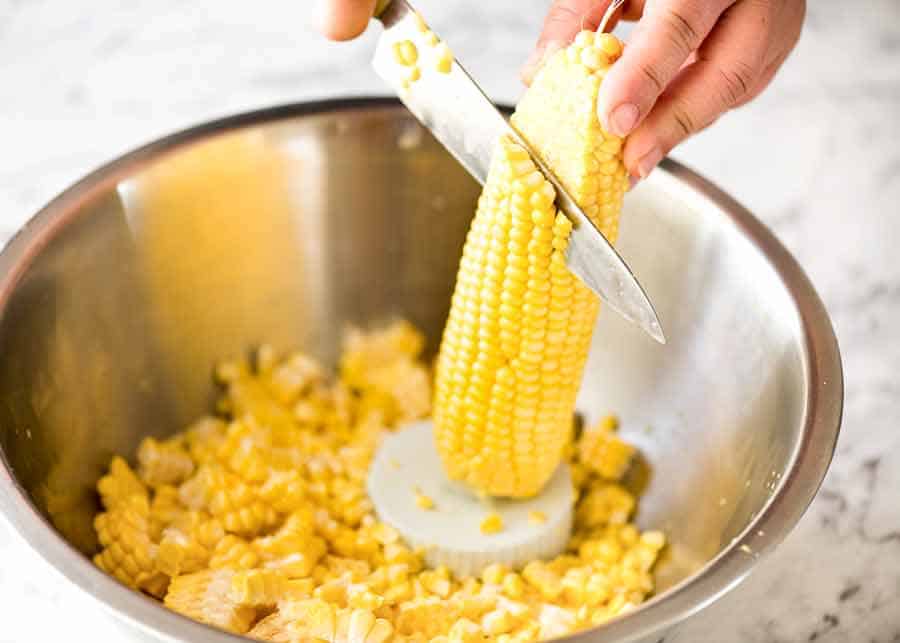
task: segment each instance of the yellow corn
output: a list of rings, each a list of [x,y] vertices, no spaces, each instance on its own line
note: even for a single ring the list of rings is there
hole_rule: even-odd
[[[447,44],[443,42],[439,42],[434,45],[436,56],[436,62],[435,67],[438,72],[446,74],[451,72],[453,60],[453,55]]]
[[[214,460],[220,444],[224,439],[227,428],[224,421],[214,418],[204,418],[191,425],[185,432],[185,441],[190,454],[197,464],[208,464]]]
[[[394,44],[394,56],[397,63],[404,66],[411,66],[415,65],[418,59],[418,50],[415,44],[409,40],[404,40]]]
[[[259,489],[260,498],[279,512],[287,514],[305,507],[305,484],[299,472],[295,470],[267,472],[267,480]]]
[[[480,530],[482,534],[489,535],[497,534],[503,530],[504,526],[502,518],[499,514],[491,513],[483,519],[480,525]]]
[[[210,569],[229,569],[234,570],[251,569],[257,565],[259,557],[249,543],[236,536],[228,534],[214,548],[209,563]]]
[[[179,487],[180,500],[187,506],[194,508],[206,508],[214,516],[220,520],[226,531],[240,535],[253,535],[277,523],[277,512],[259,499],[258,492],[255,488],[244,483],[240,477],[227,471],[222,467],[213,465],[202,467]]]
[[[160,442],[151,437],[143,439],[137,451],[137,457],[139,465],[139,475],[146,484],[155,487],[163,485],[177,485],[187,478],[193,472],[194,463],[191,457],[185,450],[178,441],[168,441]]]
[[[237,604],[247,606],[261,606],[274,605],[287,594],[289,583],[288,579],[278,571],[266,569],[255,569],[235,572],[231,580],[231,589],[228,597]]]
[[[572,225],[554,206],[555,193],[523,149],[508,139],[498,145],[465,247],[438,362],[434,414],[437,444],[449,476],[463,481],[479,491],[498,496],[527,497],[538,493],[560,463],[571,430],[572,414],[598,308],[597,298],[566,269],[564,255]],[[597,39],[585,31],[572,46],[554,55],[539,72],[518,107],[512,121],[546,161],[578,203],[612,242],[616,237],[618,217],[628,180],[621,158],[621,140],[603,131],[595,109],[603,75],[616,56],[608,56],[608,38]]]
[[[608,416],[602,420],[594,427],[584,432],[578,442],[578,459],[589,470],[604,478],[615,481],[621,479],[627,471],[636,451],[634,447],[620,439],[615,433],[618,423],[614,417]]]
[[[270,641],[274,643],[299,643],[304,639],[290,631],[289,627],[290,621],[281,611],[276,611],[258,622],[246,635],[250,638],[263,641]]]
[[[148,498],[148,490],[124,459],[118,456],[114,456],[111,461],[109,473],[98,481],[97,488],[104,506],[107,510],[111,510],[121,503],[127,502],[133,496]]]
[[[424,493],[417,489],[414,490],[415,503],[417,507],[425,511],[435,510],[435,503],[432,497]]]
[[[257,355],[254,370],[244,363],[221,369],[230,379],[223,406],[235,412],[224,422],[207,418],[166,442],[189,453],[195,470],[184,482],[147,487],[120,457],[98,485],[107,510],[94,521],[102,550],[94,557],[97,565],[134,588],[164,600],[168,607],[201,621],[266,640],[300,643],[320,639],[335,643],[443,643],[496,639],[497,643],[525,643],[609,620],[639,604],[653,590],[651,570],[666,542],[661,532],[641,532],[627,521],[636,500],[627,490],[580,464],[581,444],[564,450],[571,465],[585,469],[575,482],[578,499],[574,532],[566,553],[550,561],[535,561],[518,573],[498,564],[487,567],[480,577],[454,578],[446,568],[425,569],[423,554],[404,543],[395,529],[378,521],[364,492],[367,468],[378,445],[395,421],[423,411],[417,400],[428,399],[428,381],[412,394],[402,381],[384,377],[384,366],[402,362],[418,373],[428,373],[418,356],[423,339],[409,324],[396,324],[372,334],[352,336],[342,361],[344,380],[337,384],[317,380],[298,385],[301,377],[277,375],[287,369],[299,374],[298,363],[267,348]],[[291,407],[307,403],[309,414],[300,422]],[[306,362],[303,373],[325,372]],[[273,388],[276,376],[286,386]],[[409,406],[396,398],[409,396]]]
[[[178,519],[187,509],[180,502],[177,488],[170,485],[162,485],[155,489],[150,507],[149,524],[151,538],[156,542],[161,539],[164,529]]]
[[[229,597],[234,573],[226,570],[212,571],[208,570],[191,574],[179,576],[172,579],[164,602],[168,608],[201,622],[237,633],[246,633],[257,615],[254,608],[238,604]]]
[[[516,620],[514,616],[508,611],[503,609],[498,609],[488,613],[483,617],[481,625],[484,632],[492,637],[510,632],[514,628]]]
[[[554,600],[562,594],[563,589],[560,576],[546,564],[542,561],[532,561],[526,565],[522,572],[522,577],[542,595],[546,600]]]
[[[149,507],[146,496],[135,494],[124,500],[119,501],[107,512],[96,516],[94,523],[100,544],[104,549],[94,557],[95,564],[109,574],[113,575],[121,582],[133,588],[140,588],[156,575],[155,561],[158,547],[150,540]]]
[[[452,625],[460,616],[459,606],[448,604],[435,596],[426,598],[417,598],[403,602],[398,607],[394,621],[397,631],[406,635],[420,634],[429,639],[447,633]]]
[[[327,551],[326,542],[310,533],[306,534],[281,530],[275,534],[254,540],[254,548],[261,558],[265,567],[271,569],[277,569],[288,578],[303,578],[310,574],[319,560]]]
[[[279,403],[287,405],[296,402],[300,395],[321,382],[324,378],[324,373],[319,364],[309,356],[297,352],[283,363],[272,368],[269,376],[268,387],[273,396]],[[259,353],[256,359],[260,359]]]
[[[159,571],[169,576],[176,576],[180,574],[198,572],[206,567],[210,557],[210,550],[199,543],[189,525],[182,524],[170,526],[164,529],[158,551],[156,564]],[[220,527],[220,538],[225,536]]]
[[[608,483],[594,486],[580,501],[576,509],[576,521],[582,526],[588,528],[599,526],[607,523],[618,524],[624,524],[630,517],[635,507],[634,497],[625,489],[617,484]]]

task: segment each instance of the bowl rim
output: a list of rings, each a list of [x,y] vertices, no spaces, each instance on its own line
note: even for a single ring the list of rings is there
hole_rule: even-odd
[[[829,316],[812,284],[798,263],[767,227],[730,196],[686,166],[667,157],[657,172],[711,203],[768,262],[793,302],[803,340],[803,372],[807,386],[801,439],[782,478],[762,510],[734,540],[696,572],[629,613],[602,625],[564,638],[573,641],[635,641],[658,634],[706,607],[741,582],[762,558],[778,545],[801,518],[819,489],[833,456],[842,418],[844,385],[840,352]],[[405,112],[401,103],[393,97],[353,97],[291,103],[241,113],[196,125],[157,139],[112,160],[71,185],[38,211],[8,242],[0,253],[0,314],[32,260],[79,211],[79,207],[141,167],[176,148],[244,128],[320,114],[379,109]],[[27,491],[18,483],[4,454],[0,448],[0,511],[31,549],[71,583],[88,593],[107,611],[161,640],[189,640],[216,643],[247,641],[245,637],[224,632],[170,611],[156,601],[129,589],[94,566],[92,562],[63,538],[31,501]]]

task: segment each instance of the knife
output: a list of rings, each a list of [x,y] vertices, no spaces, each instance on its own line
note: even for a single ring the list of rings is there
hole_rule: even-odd
[[[395,60],[394,45],[407,40],[421,43],[423,20],[407,0],[379,0],[376,16],[385,27],[378,41],[373,61],[374,69],[397,93],[401,100],[413,114],[481,184],[485,182],[495,145],[502,136],[508,136],[528,151],[536,165],[556,190],[558,208],[574,223],[566,253],[567,267],[609,306],[663,345],[665,339],[658,316],[646,293],[622,258],[586,215],[528,143],[497,109],[463,67],[454,58],[447,74],[423,64],[421,77],[411,84],[403,76],[409,70]]]

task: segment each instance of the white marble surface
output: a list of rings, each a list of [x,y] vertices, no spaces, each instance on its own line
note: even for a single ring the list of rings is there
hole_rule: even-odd
[[[843,435],[824,488],[794,533],[741,587],[700,615],[674,639],[681,642],[749,643],[806,641],[883,643],[900,641],[900,393],[894,370],[900,362],[900,259],[896,250],[900,237],[900,11],[898,0],[870,0],[860,3],[815,0],[799,48],[771,89],[758,102],[723,119],[710,131],[679,149],[675,156],[715,180],[769,224],[806,267],[833,316],[844,356],[847,394]],[[306,0],[258,0],[252,3],[211,0],[0,0],[0,240],[4,239],[49,198],[92,167],[154,137],[214,116],[281,102],[340,95],[384,93],[366,64],[373,37],[343,46],[323,43],[309,30]],[[49,570],[0,521],[0,643],[61,640],[92,631],[94,640],[123,640],[98,609]],[[422,7],[496,99],[512,101],[520,91],[515,70],[534,40],[546,0],[420,0]]]

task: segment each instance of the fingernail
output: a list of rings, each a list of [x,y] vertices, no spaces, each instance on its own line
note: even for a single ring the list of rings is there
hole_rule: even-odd
[[[638,184],[639,180],[638,178],[631,176],[629,176],[629,184],[628,191],[630,191]]]
[[[646,179],[651,172],[659,163],[662,159],[663,155],[661,150],[659,147],[655,147],[639,159],[637,163],[637,168],[640,179]]]
[[[615,135],[621,137],[627,136],[637,125],[639,117],[639,110],[636,105],[629,103],[618,105],[612,112],[609,120],[610,132]]]

